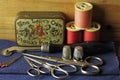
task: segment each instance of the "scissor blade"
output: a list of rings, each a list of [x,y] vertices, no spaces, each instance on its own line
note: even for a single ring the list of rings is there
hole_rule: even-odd
[[[62,63],[73,65],[83,66],[87,64],[86,63],[78,61],[79,62],[76,62],[72,60],[64,60],[61,58],[54,57],[50,56],[47,56],[35,55],[24,53],[23,55],[36,58],[50,61]]]
[[[63,59],[55,57],[49,56],[36,55],[31,54],[23,53],[23,55],[36,58],[41,59],[52,61],[56,62],[57,61],[63,61]]]
[[[29,59],[24,56],[24,58],[32,68],[33,67],[35,66]]]
[[[36,59],[31,58],[26,56],[24,56],[24,58],[31,61],[41,65],[45,64],[47,62],[43,62],[39,60],[39,61]]]

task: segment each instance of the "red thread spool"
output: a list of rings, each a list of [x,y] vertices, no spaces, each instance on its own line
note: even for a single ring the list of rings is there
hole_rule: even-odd
[[[92,16],[92,11],[93,5],[87,2],[77,2],[75,5],[75,26],[84,30],[86,28],[91,26]]]
[[[99,34],[101,26],[99,23],[93,22],[92,26],[88,28],[84,31],[84,41],[86,42],[99,41]]]
[[[79,29],[74,26],[74,22],[72,21],[66,24],[67,34],[67,44],[70,44],[82,42],[82,33],[81,29]]]

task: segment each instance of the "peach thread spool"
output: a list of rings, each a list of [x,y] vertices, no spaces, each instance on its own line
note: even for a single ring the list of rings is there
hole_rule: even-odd
[[[69,21],[66,25],[67,33],[67,44],[70,44],[82,42],[82,30],[78,28],[77,29],[74,25],[74,22],[72,20],[70,23]]]
[[[92,11],[93,5],[87,2],[77,2],[75,5],[75,26],[84,30],[86,28],[91,26],[92,18]]]
[[[91,27],[87,28],[84,32],[84,41],[86,42],[90,42],[99,41],[100,30],[101,26],[99,23],[95,22],[93,22]]]

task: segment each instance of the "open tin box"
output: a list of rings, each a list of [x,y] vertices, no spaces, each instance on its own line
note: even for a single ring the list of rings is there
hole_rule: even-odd
[[[18,13],[17,19],[15,21],[15,27],[16,41],[19,46],[40,46],[42,44],[50,44],[48,43],[55,44],[62,44],[64,43],[65,29],[65,18],[63,13],[61,12],[31,12],[27,11],[29,12],[22,12]]]

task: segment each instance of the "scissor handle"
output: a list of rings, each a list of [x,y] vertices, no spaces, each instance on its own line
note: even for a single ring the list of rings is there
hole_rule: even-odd
[[[31,68],[27,70],[28,75],[32,76],[33,77],[41,75],[40,74],[40,70],[37,68]]]
[[[70,74],[68,72],[59,67],[59,65],[55,65],[48,63],[47,63],[43,66],[47,68],[51,71],[51,75],[56,78],[61,79],[65,78]]]
[[[40,73],[45,74],[49,74],[50,72],[50,70],[44,67],[38,67],[40,72]]]
[[[101,58],[94,56],[89,56],[84,60],[88,65],[92,65],[101,66],[103,64],[103,60]],[[92,62],[92,60],[93,60],[93,61]]]
[[[100,68],[98,66],[94,65],[85,65],[87,66],[82,66],[80,69],[83,74],[93,75],[99,73],[100,72]],[[91,69],[92,67],[92,70],[87,70],[89,67]]]
[[[89,56],[84,60],[85,64],[86,65],[81,66],[81,72],[84,74],[90,74],[90,75],[99,73],[100,72],[100,68],[98,66],[102,65],[103,64],[103,60],[101,58],[94,56]],[[93,60],[93,61],[92,62],[92,60]]]
[[[32,76],[37,76],[41,74],[39,73],[45,74],[49,74],[50,72],[50,70],[44,67],[38,66],[28,69],[27,73]],[[37,73],[32,73],[32,71],[36,72]]]
[[[73,73],[77,71],[77,67],[75,65],[63,64],[59,64],[58,66],[69,73]]]
[[[51,71],[51,75],[56,78],[61,79],[68,77],[69,73],[61,68],[59,66],[56,70],[56,68],[52,68]],[[57,74],[57,72],[58,72],[58,73]]]

